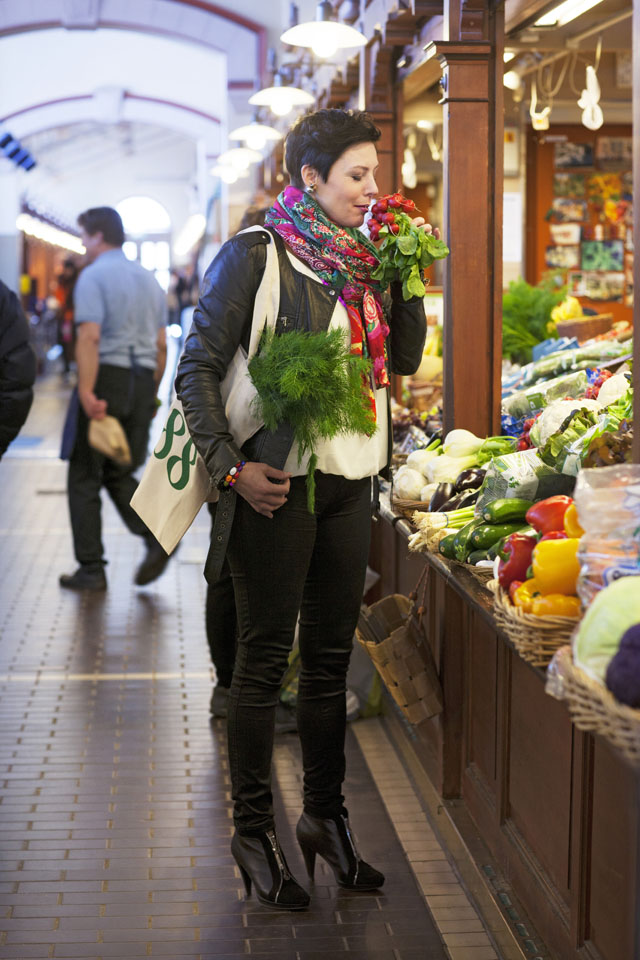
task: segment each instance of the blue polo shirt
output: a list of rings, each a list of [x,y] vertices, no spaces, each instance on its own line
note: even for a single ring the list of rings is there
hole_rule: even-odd
[[[120,248],[104,252],[80,273],[74,292],[74,315],[76,325],[91,321],[100,325],[99,359],[101,363],[129,369],[133,363],[155,371],[157,359],[157,333],[167,323],[167,303],[165,294],[151,273],[136,262],[128,260]]]

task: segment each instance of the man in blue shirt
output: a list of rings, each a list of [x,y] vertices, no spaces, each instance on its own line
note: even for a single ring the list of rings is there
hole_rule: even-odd
[[[139,586],[151,582],[163,572],[169,558],[129,503],[138,483],[132,473],[146,458],[150,424],[156,409],[156,394],[166,363],[166,296],[151,273],[126,258],[122,250],[124,231],[120,215],[111,207],[97,207],[87,210],[77,218],[90,264],[81,272],[74,293],[76,343],[78,416],[75,440],[69,457],[68,496],[75,555],[80,567],[73,573],[60,576],[60,585],[69,589],[106,589],[105,563],[101,532],[101,489],[104,485],[129,530],[145,539],[147,551],[134,579]],[[91,448],[87,438],[90,419],[102,420],[107,413],[119,419],[130,445],[132,462],[127,468]]]

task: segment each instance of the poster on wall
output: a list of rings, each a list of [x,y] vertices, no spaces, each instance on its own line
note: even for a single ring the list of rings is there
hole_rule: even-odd
[[[592,167],[594,163],[594,156],[593,145],[589,143],[556,142],[554,145],[554,163],[556,168],[575,168]]]
[[[587,202],[571,198],[559,197],[554,197],[550,213],[555,220],[561,222],[587,221]]]
[[[622,240],[610,240],[606,241],[586,241],[581,244],[581,269],[588,271],[623,271],[623,263],[624,245]]]
[[[553,196],[560,197],[580,198],[586,195],[585,175],[581,173],[575,173],[555,172],[553,179]]]
[[[571,295],[577,297],[586,296],[586,274],[582,271],[569,271],[567,276],[568,292]]]
[[[545,253],[545,264],[548,268],[555,269],[570,269],[580,267],[580,246],[547,246]]]
[[[624,292],[625,282],[625,275],[621,272],[588,272],[585,277],[586,283],[586,297],[596,301],[622,301]]]
[[[597,166],[603,170],[628,170],[632,165],[633,158],[631,137],[616,137],[602,136],[597,138],[596,149]]]
[[[571,223],[563,224],[551,224],[550,229],[551,239],[554,244],[559,245],[575,245],[580,243],[581,237],[581,225],[578,223],[575,224]]]

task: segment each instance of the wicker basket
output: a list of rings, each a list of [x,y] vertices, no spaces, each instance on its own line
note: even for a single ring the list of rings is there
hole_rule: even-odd
[[[497,625],[505,632],[521,657],[532,665],[541,667],[546,666],[558,649],[567,643],[576,626],[579,622],[579,618],[545,616],[541,617],[526,613],[512,604],[508,596],[496,580],[491,580],[487,585],[494,595],[494,614]]]
[[[567,646],[557,655],[558,667],[563,679],[563,697],[566,702],[573,722],[580,730],[597,733],[607,739],[612,746],[621,752],[627,761],[636,767],[640,767],[640,711],[619,703],[605,687],[594,680],[573,663],[571,647]]]
[[[423,606],[416,607],[415,600],[400,594],[394,594],[384,598],[362,612],[356,630],[357,638],[371,658],[385,685],[409,722],[416,725],[441,712],[443,707],[442,691],[431,651],[422,629],[422,618]],[[422,578],[425,591],[428,574],[426,568]]]
[[[413,513],[417,511],[424,512],[429,512],[429,501],[417,501],[393,497],[392,502],[392,506],[395,511],[401,514],[411,522],[413,518]]]
[[[591,338],[610,331],[613,324],[613,313],[604,313],[604,314],[575,318],[571,320],[558,322],[556,325],[557,332],[559,337],[576,337],[580,344]]]

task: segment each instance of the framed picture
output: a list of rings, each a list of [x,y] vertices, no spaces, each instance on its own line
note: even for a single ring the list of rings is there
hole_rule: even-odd
[[[568,293],[573,296],[578,297],[586,295],[586,274],[581,271],[569,271],[567,277]]]
[[[547,246],[545,253],[545,265],[552,269],[570,269],[580,267],[580,246]]]
[[[581,237],[581,225],[578,223],[562,223],[560,224],[551,224],[550,229],[551,239],[554,244],[559,245],[575,245],[580,243]]]
[[[582,198],[586,195],[585,175],[580,173],[555,172],[553,179],[553,190],[554,196],[559,197]]]
[[[554,197],[551,210],[551,217],[558,222],[564,223],[569,222],[586,221],[588,216],[586,201],[563,197]]]
[[[595,301],[622,301],[624,293],[624,273],[620,272],[590,272],[586,274],[586,297]]]
[[[605,170],[627,170],[631,168],[633,159],[632,150],[632,137],[620,137],[598,136],[596,146],[596,161],[599,168]]]
[[[588,271],[623,271],[624,244],[622,240],[610,240],[606,241],[586,241],[581,244],[581,269]]]
[[[577,168],[592,167],[594,163],[594,156],[593,145],[589,143],[556,142],[554,146],[554,163],[556,168]]]

